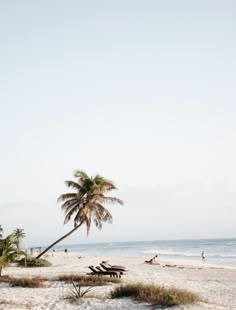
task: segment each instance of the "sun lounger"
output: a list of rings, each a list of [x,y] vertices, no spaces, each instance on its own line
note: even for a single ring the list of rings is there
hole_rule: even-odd
[[[127,268],[123,266],[113,265],[109,266],[111,265],[107,265],[103,263],[100,263],[100,265],[104,270],[109,271],[113,271],[120,272],[122,274],[126,273],[128,270]]]
[[[99,272],[100,271],[96,270],[94,266],[91,265],[87,267],[92,271],[92,274],[98,274]]]
[[[95,267],[91,265],[92,266],[88,266],[88,267],[92,272],[88,274],[93,275],[98,275],[96,276],[105,275],[109,275],[111,277],[120,277],[120,276],[119,272],[115,271],[108,271],[100,269],[100,268],[98,265],[95,269]]]
[[[117,271],[111,270],[101,270],[103,269],[99,266],[97,266],[96,269],[98,269],[101,273],[105,275],[109,275],[115,277],[121,277],[121,275],[122,273]]]
[[[113,269],[118,269],[126,271],[128,271],[128,268],[124,266],[118,265],[112,265],[107,262],[107,261],[103,261],[100,263],[104,264],[108,269],[109,267]]]

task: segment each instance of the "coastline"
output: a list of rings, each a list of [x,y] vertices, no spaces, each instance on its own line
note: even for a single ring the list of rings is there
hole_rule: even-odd
[[[65,247],[70,252],[80,252],[80,255],[93,256],[99,255],[103,256],[107,255],[112,256],[143,256],[145,260],[158,254],[160,258],[167,260],[183,260],[187,263],[191,260],[193,264],[200,262],[202,262],[201,255],[202,251],[205,251],[206,263],[209,264],[224,266],[232,266],[236,267],[236,238],[218,239],[211,239],[207,238],[205,239],[188,239],[164,240],[134,241],[107,242],[97,243],[71,244],[60,245],[55,247],[55,251],[64,251]]]
[[[167,287],[173,286],[177,288],[184,289],[194,292],[200,295],[206,302],[193,305],[173,307],[172,309],[236,309],[236,268],[234,267],[211,265],[201,262],[181,260],[170,260],[158,259],[159,265],[150,265],[144,263],[144,257],[94,256],[81,256],[79,253],[73,252],[67,254],[63,252],[50,252],[44,257],[52,263],[52,267],[28,268],[23,268],[11,266],[3,270],[3,275],[7,275],[17,277],[33,277],[37,276],[51,278],[57,275],[68,274],[85,274],[89,272],[88,266],[91,265],[97,266],[102,260],[108,260],[113,264],[126,266],[129,270],[128,274],[122,277],[122,283],[133,282],[139,282],[149,284],[155,284]],[[83,298],[79,304],[69,303],[64,298],[65,294],[69,292],[70,288],[62,282],[58,282],[46,288],[37,288],[31,289],[27,288],[11,287],[4,283],[0,283],[1,299],[12,301],[16,304],[0,305],[0,309],[12,309],[10,310],[31,309],[39,310],[48,309],[56,309],[60,310],[67,309],[85,309],[89,310],[96,309],[146,309],[145,304],[136,304],[130,299],[111,300],[106,298],[112,287],[111,285],[93,288],[91,292],[93,297],[89,298]]]

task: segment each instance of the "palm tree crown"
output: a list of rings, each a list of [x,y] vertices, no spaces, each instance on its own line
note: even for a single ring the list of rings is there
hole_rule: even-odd
[[[19,242],[24,238],[26,234],[25,235],[24,229],[16,228],[13,232],[12,236]]]
[[[76,171],[74,175],[78,179],[77,182],[73,181],[66,181],[67,186],[75,190],[75,192],[63,194],[58,198],[58,201],[63,203],[61,207],[64,212],[65,216],[64,224],[68,223],[73,216],[74,226],[75,227],[79,224],[85,223],[87,227],[87,233],[89,233],[92,219],[96,226],[101,230],[103,222],[107,222],[112,223],[112,216],[108,209],[104,207],[103,203],[116,203],[123,204],[123,201],[117,198],[105,196],[106,193],[116,188],[113,182],[98,175],[94,177],[89,177],[85,172],[81,171]]]

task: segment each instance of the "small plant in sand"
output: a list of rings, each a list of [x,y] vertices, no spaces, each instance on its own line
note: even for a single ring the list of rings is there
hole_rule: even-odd
[[[87,289],[82,289],[81,285],[77,284],[76,285],[74,281],[72,281],[73,288],[71,290],[71,295],[69,295],[69,296],[65,298],[68,299],[75,299],[77,300],[83,298],[90,290],[91,292],[92,287],[88,287]]]
[[[200,297],[198,295],[188,291],[174,288],[166,288],[158,286],[152,285],[147,285],[139,283],[135,283],[133,284],[129,284],[123,285],[114,289],[111,293],[111,298],[115,298],[130,297],[134,299],[139,302],[146,302],[156,306],[166,307],[170,307],[183,304],[193,304],[194,302],[201,301]]]
[[[73,287],[72,292],[73,294],[76,299],[84,297],[86,293],[87,294],[92,288],[93,287],[88,287],[88,288],[83,290],[81,289],[81,285],[76,285],[73,280],[72,282]]]

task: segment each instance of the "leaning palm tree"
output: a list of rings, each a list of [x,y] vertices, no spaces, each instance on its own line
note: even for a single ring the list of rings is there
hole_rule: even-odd
[[[21,241],[26,235],[24,231],[24,229],[16,228],[13,232],[12,236],[14,237],[17,242],[18,246],[19,249],[20,247],[20,243]]]
[[[4,237],[3,236],[3,229],[1,225],[0,226],[0,238]]]
[[[96,226],[101,229],[104,222],[112,223],[112,216],[108,209],[102,204],[107,203],[116,203],[123,204],[123,201],[115,197],[105,196],[107,192],[117,189],[113,182],[97,174],[95,177],[89,177],[85,172],[81,171],[76,171],[73,177],[77,178],[77,182],[73,181],[66,181],[66,185],[70,188],[74,190],[74,192],[63,194],[58,198],[58,202],[62,202],[61,207],[65,215],[64,224],[68,223],[73,216],[74,227],[73,229],[56,241],[48,247],[41,253],[36,257],[39,258],[55,245],[70,235],[75,231],[82,225],[85,224],[87,227],[87,234],[88,234],[93,220]]]
[[[3,266],[4,267],[6,267],[9,263],[14,261],[18,253],[19,253],[18,246],[17,242],[13,236],[14,235],[10,235],[5,238],[6,239],[1,239],[0,242],[0,276],[1,278]]]

